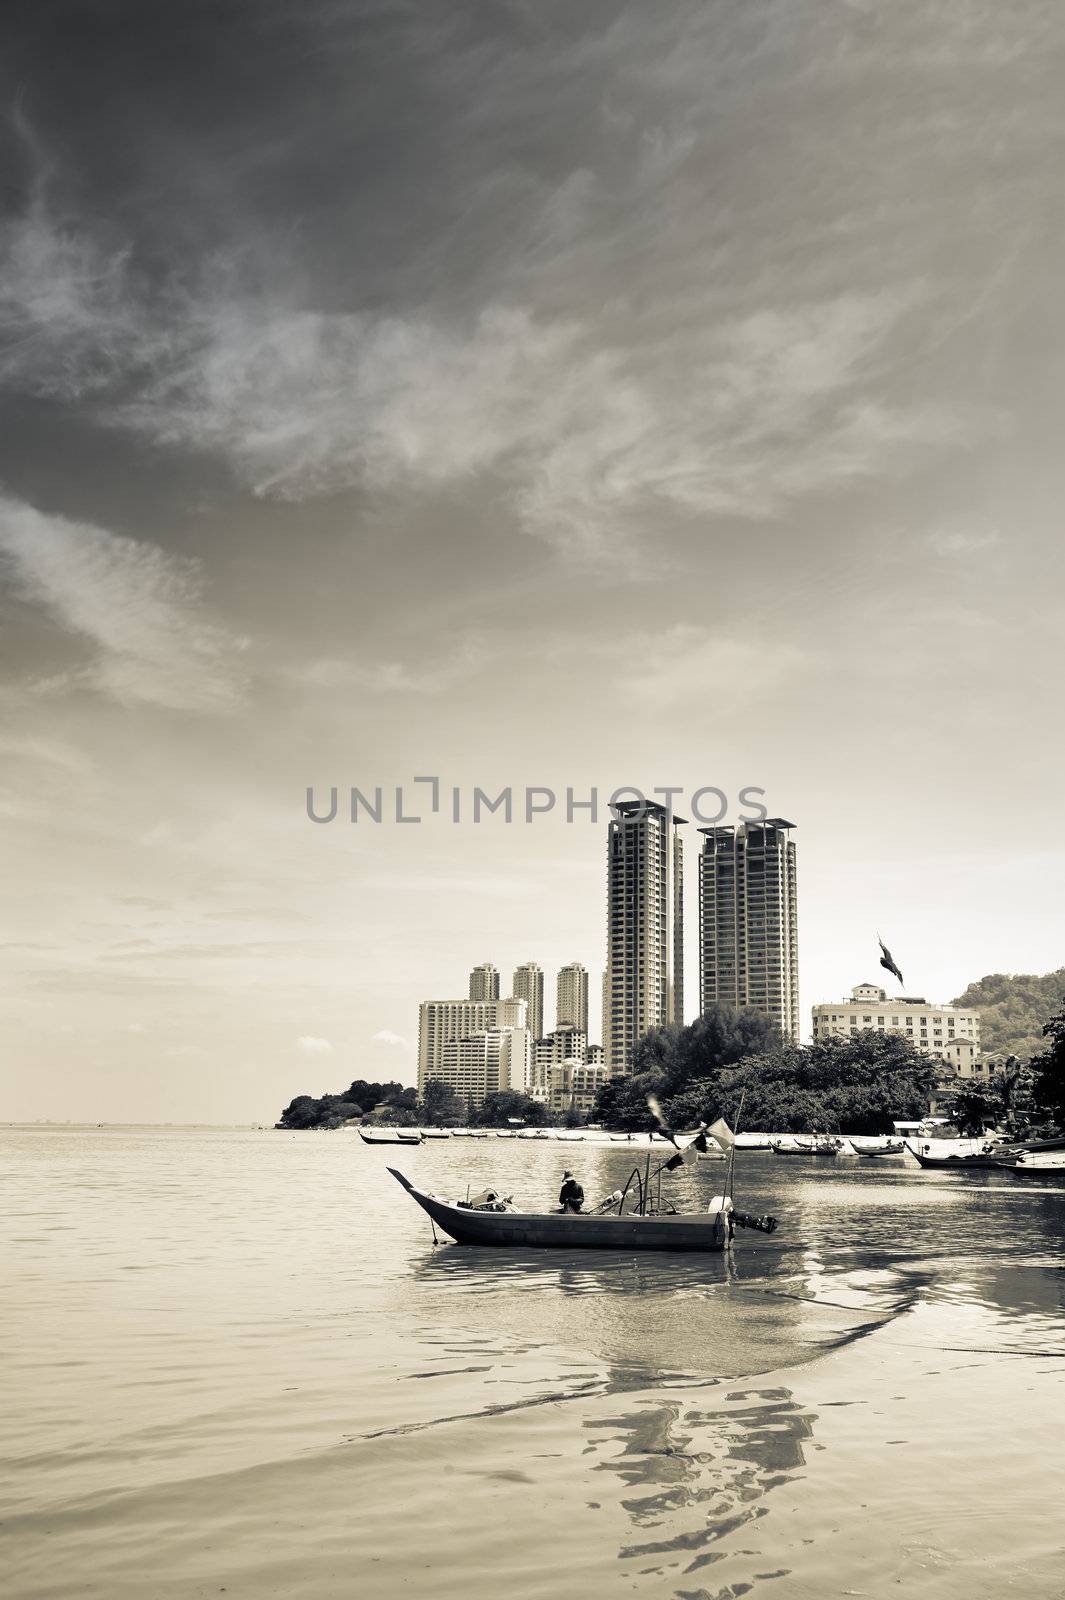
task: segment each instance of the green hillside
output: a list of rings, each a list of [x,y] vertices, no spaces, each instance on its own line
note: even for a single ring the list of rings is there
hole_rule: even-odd
[[[993,1055],[1015,1054],[1026,1059],[1039,1052],[1044,1044],[1042,1029],[1044,1022],[1061,1009],[1065,990],[1065,967],[1044,975],[990,974],[973,983],[952,1003],[957,1006],[974,1009],[979,1013],[981,1021],[981,1050]]]

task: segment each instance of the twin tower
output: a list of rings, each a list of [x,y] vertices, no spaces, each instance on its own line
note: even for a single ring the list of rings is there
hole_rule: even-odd
[[[796,847],[790,836],[794,823],[777,818],[701,828],[703,848],[699,858],[699,1010],[719,1001],[756,1009],[775,1020],[786,1038],[799,1039]],[[683,844],[681,829],[687,822],[657,803],[634,801],[616,805],[607,838],[607,955],[603,997],[604,1060],[609,1073],[625,1073],[631,1068],[635,1044],[649,1028],[684,1021]]]

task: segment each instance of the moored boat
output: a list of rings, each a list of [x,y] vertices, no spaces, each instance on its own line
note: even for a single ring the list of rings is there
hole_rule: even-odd
[[[907,1139],[904,1144],[923,1169],[934,1170],[969,1170],[992,1169],[1002,1164],[1003,1153],[989,1140],[943,1140],[919,1142]]]
[[[906,1151],[905,1143],[901,1140],[890,1140],[883,1144],[874,1146],[855,1145],[856,1152],[861,1157],[875,1157],[904,1155]]]
[[[378,1127],[366,1128],[360,1126],[357,1130],[362,1141],[367,1144],[394,1144],[417,1145],[422,1142],[421,1131],[414,1129],[391,1127]]]
[[[1016,1177],[1023,1179],[1065,1179],[1065,1159],[1026,1160],[1023,1156],[1013,1160],[1004,1160],[995,1164],[1002,1170],[1010,1172]]]

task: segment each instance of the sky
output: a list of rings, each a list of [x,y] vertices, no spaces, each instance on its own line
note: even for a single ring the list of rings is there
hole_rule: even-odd
[[[590,968],[594,1034],[605,945],[605,798],[620,785],[721,788],[734,821],[744,786],[797,826],[802,1011],[873,976],[882,932],[915,991],[945,1001],[985,972],[1043,972],[1065,964],[1061,828],[1065,315],[1063,222],[1065,13],[1049,0],[655,0],[450,0],[191,0],[179,7],[55,0],[0,20],[0,1120],[272,1122],[287,1100],[366,1078],[414,1081],[418,1001],[464,995],[471,965],[542,963],[551,1021],[556,968],[577,958]],[[687,830],[688,1013],[697,1007],[695,829]],[[515,790],[516,820],[470,816],[473,787]],[[345,820],[350,786],[384,792],[383,822]],[[602,811],[566,822],[563,796],[596,787]],[[557,792],[555,811],[523,821],[527,785]],[[306,788],[321,802],[341,790],[336,822],[309,821]],[[424,821],[395,822],[395,786]]]

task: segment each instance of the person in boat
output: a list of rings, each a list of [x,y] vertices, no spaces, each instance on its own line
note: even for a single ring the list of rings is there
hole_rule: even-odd
[[[571,1171],[567,1169],[563,1174],[563,1180],[559,1196],[559,1203],[561,1212],[577,1213],[581,1211],[584,1201],[584,1190]]]

